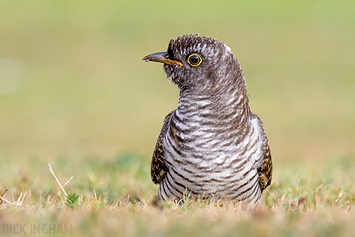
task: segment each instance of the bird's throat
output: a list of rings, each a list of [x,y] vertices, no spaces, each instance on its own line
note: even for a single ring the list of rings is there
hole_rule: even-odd
[[[212,119],[216,119],[221,122],[231,121],[232,122],[236,122],[249,113],[249,109],[248,98],[246,94],[240,91],[236,91],[228,95],[224,94],[212,95],[197,95],[194,93],[180,93],[179,103],[177,110],[179,114],[184,115],[186,120],[194,119],[200,121]]]

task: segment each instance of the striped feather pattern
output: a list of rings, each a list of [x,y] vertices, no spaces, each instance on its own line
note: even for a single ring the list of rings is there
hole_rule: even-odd
[[[178,108],[170,113],[166,118],[153,155],[152,164],[152,181],[160,185],[158,193],[159,199],[181,199],[187,193],[193,197],[208,197],[250,202],[256,203],[260,200],[262,191],[271,183],[272,165],[270,151],[267,138],[260,118],[250,111],[243,71],[230,49],[219,41],[206,37],[199,37],[195,35],[186,35],[170,41],[167,58],[180,61],[183,66],[172,64],[164,65],[166,72],[179,87],[180,93]],[[203,61],[212,57],[211,62],[203,62],[198,69],[189,67],[184,60],[191,53],[196,53],[202,55]]]
[[[174,197],[181,198],[186,190],[190,192],[193,197],[209,196],[237,200],[260,200],[261,192],[258,182],[259,178],[256,167],[262,162],[261,138],[259,121],[255,115],[249,112],[244,95],[240,95],[225,106],[239,108],[228,114],[220,114],[216,117],[217,111],[213,111],[209,98],[194,97],[182,98],[179,102],[179,107],[171,114],[167,132],[162,142],[165,148],[164,159],[169,171],[159,188],[159,195],[161,199]]]

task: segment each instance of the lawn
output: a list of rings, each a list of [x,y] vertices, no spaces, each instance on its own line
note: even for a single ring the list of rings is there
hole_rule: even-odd
[[[76,1],[16,1],[0,1],[0,194],[6,201],[0,204],[0,234],[4,236],[50,235],[57,236],[185,236],[350,236],[354,234],[355,176],[355,19],[355,3],[351,1],[299,1],[293,2],[271,1],[179,1],[175,2],[163,1],[106,1],[98,2]],[[177,107],[178,89],[167,80],[161,65],[141,62],[144,55],[165,50],[170,39],[184,33],[198,33],[216,38],[229,45],[243,67],[249,93],[251,110],[262,118],[270,143],[274,166],[273,184],[263,193],[263,198],[256,210],[245,210],[238,204],[226,202],[210,203],[188,199],[180,205],[169,203],[152,203],[158,188],[150,181],[150,158],[165,115]],[[62,186],[72,177],[64,187],[70,198],[66,196],[49,170],[48,162]]]

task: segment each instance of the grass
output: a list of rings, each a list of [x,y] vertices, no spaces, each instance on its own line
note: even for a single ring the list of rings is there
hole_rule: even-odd
[[[203,235],[228,236],[232,235],[263,236],[348,236],[354,234],[355,162],[355,69],[354,65],[355,5],[352,1],[306,1],[286,2],[276,1],[181,1],[177,2],[157,1],[153,7],[149,1],[104,1],[100,2],[76,1],[14,1],[0,1],[0,195],[8,188],[2,197],[18,206],[5,203],[0,204],[0,234],[12,227],[8,235],[25,235],[18,232],[21,224],[26,226],[27,234],[31,234],[31,228],[42,228],[41,235],[61,235],[60,228],[69,228],[67,235],[86,236],[158,236]],[[141,58],[150,53],[165,50],[169,39],[185,33],[197,33],[218,38],[230,46],[241,64],[245,74],[249,92],[251,109],[262,118],[271,145],[274,167],[273,184],[265,192],[258,208],[253,211],[245,211],[236,204],[224,203],[209,204],[190,200],[181,205],[163,203],[158,206],[151,204],[158,189],[150,180],[150,159],[164,116],[176,107],[179,92],[165,77],[160,65],[143,63]],[[65,195],[48,169],[48,164],[53,162],[52,167],[61,185],[74,176],[64,188],[70,197]],[[57,227],[56,232],[49,231],[53,224]]]
[[[62,225],[67,235],[114,236],[182,236],[187,235],[202,236],[206,235],[227,236],[233,235],[264,236],[344,236],[353,234],[354,209],[355,198],[353,184],[355,180],[354,169],[335,165],[331,160],[321,168],[315,170],[294,164],[292,169],[286,166],[275,172],[274,182],[264,193],[262,201],[255,210],[246,210],[238,204],[229,202],[207,203],[203,201],[186,199],[181,205],[163,202],[156,205],[153,201],[157,188],[148,180],[149,173],[147,158],[133,154],[125,154],[108,161],[90,158],[82,160],[78,166],[71,166],[70,159],[63,159],[51,165],[60,182],[64,184],[73,174],[74,178],[64,187],[69,196],[66,197],[45,163],[37,158],[32,158],[30,167],[25,171],[12,168],[10,176],[0,185],[10,189],[2,196],[14,204],[21,203],[21,207],[4,203],[0,205],[3,233],[8,233],[7,224],[26,224],[25,233],[33,233],[33,226],[40,225],[40,234],[48,234],[50,225]],[[339,163],[354,167],[354,160],[344,157]],[[51,233],[58,236],[64,233],[62,229],[54,229]],[[294,172],[302,169],[302,175]]]

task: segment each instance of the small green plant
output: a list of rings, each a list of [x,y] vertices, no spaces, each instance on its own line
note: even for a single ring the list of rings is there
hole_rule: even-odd
[[[67,206],[71,208],[74,208],[77,203],[78,205],[78,200],[80,196],[81,195],[77,195],[76,193],[70,193],[67,195],[66,204]]]

